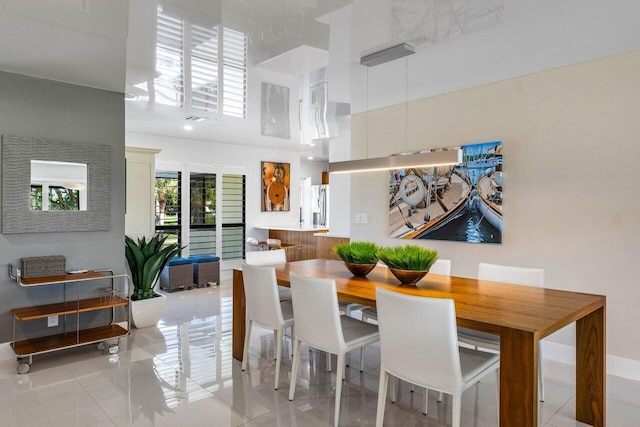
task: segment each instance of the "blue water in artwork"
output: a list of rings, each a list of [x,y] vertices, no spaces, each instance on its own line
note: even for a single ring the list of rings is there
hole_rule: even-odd
[[[475,210],[467,209],[457,218],[453,220],[441,228],[424,235],[419,239],[461,241],[475,243],[501,243],[502,237],[500,231],[494,227],[483,217],[481,213]]]
[[[502,243],[502,232],[492,225],[477,208],[478,199],[472,204],[474,197],[470,197],[466,208],[454,219],[437,229],[420,236],[419,239],[445,240],[462,241],[476,243]],[[468,145],[462,147],[463,151],[463,162],[455,168],[463,176],[468,177],[471,184],[475,186],[480,178],[490,172],[495,171],[498,166],[502,164],[502,153],[496,155],[496,147],[502,144],[500,141]]]

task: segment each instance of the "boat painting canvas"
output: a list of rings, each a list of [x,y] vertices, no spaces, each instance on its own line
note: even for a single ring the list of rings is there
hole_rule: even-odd
[[[463,162],[454,166],[441,166],[429,168],[415,168],[389,171],[389,237],[408,239],[426,239],[460,241],[476,243],[502,243],[502,142],[497,141],[454,147],[463,149]]]

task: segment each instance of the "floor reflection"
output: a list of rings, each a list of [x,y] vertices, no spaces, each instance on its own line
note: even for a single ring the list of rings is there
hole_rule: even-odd
[[[31,373],[17,376],[15,359],[11,355],[0,359],[0,425],[5,426],[205,426],[321,426],[333,424],[336,358],[332,360],[334,372],[327,372],[325,354],[303,347],[295,401],[287,400],[292,358],[290,336],[283,347],[280,390],[274,390],[275,350],[272,331],[255,328],[249,350],[249,368],[245,373],[241,371],[239,362],[233,360],[231,347],[232,317],[231,285],[228,281],[217,287],[196,289],[168,294],[169,300],[166,314],[157,327],[134,329],[130,337],[122,341],[120,354],[110,356],[88,346],[35,357]],[[380,349],[374,344],[366,350],[364,373],[359,372],[359,352],[352,353],[342,392],[340,425],[375,425]],[[439,404],[436,393],[429,393],[429,415],[422,415],[423,390],[419,388],[412,392],[407,384],[399,383],[397,404],[386,403],[385,425],[445,426],[451,423],[451,401],[447,397]],[[463,394],[462,426],[497,426],[495,380],[491,376]],[[547,401],[540,405],[541,426],[578,425],[573,417],[575,409],[573,386],[547,378],[546,387]],[[632,399],[609,400],[609,422],[617,426],[635,426],[640,414],[640,403],[631,392]],[[640,383],[628,382],[625,387],[640,392]]]

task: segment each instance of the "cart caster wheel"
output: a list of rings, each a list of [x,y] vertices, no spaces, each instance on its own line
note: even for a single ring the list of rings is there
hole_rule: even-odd
[[[103,342],[97,344],[97,350],[100,351],[104,351],[105,345],[105,343]]]
[[[26,374],[30,372],[31,366],[29,363],[25,362],[20,362],[17,367],[17,370],[18,374]]]
[[[108,347],[108,354],[113,355],[118,353],[119,351],[119,345],[117,344],[113,344]]]

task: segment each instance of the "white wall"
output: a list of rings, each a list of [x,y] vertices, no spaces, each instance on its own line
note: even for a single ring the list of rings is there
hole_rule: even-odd
[[[504,21],[498,25],[422,48],[410,57],[371,68],[356,65],[362,51],[390,41],[389,8],[382,3],[356,0],[353,13],[352,90],[352,111],[365,113],[352,115],[351,158],[375,157],[405,151],[497,140],[504,140],[505,172],[504,227],[503,245],[482,245],[428,240],[445,257],[453,260],[452,274],[475,278],[479,261],[546,268],[547,287],[608,295],[607,346],[610,373],[640,379],[640,341],[628,338],[636,335],[635,327],[640,321],[640,289],[636,285],[640,272],[640,265],[634,258],[640,238],[640,200],[635,195],[638,180],[634,173],[640,158],[637,113],[640,109],[640,51],[640,28],[634,18],[640,15],[640,3],[631,1],[598,2],[566,1],[520,2],[505,0]],[[350,210],[347,227],[353,240],[365,239],[384,244],[401,243],[388,237],[388,179],[385,173],[352,174],[350,189],[345,187]],[[563,359],[568,353],[559,354],[574,344],[571,327],[549,338],[558,351],[551,357]],[[355,212],[368,212],[369,224],[354,224]],[[332,218],[339,213],[332,209]]]
[[[302,178],[307,177],[311,177],[311,185],[321,185],[322,173],[327,171],[328,166],[327,162],[318,162],[314,161],[300,160],[300,173]]]
[[[290,225],[299,223],[300,192],[299,188],[300,176],[300,164],[299,153],[291,151],[275,150],[266,148],[250,147],[207,141],[200,141],[144,134],[126,133],[126,145],[144,148],[153,148],[162,150],[156,157],[156,169],[168,169],[196,172],[205,172],[216,171],[224,173],[246,173],[246,212],[247,236],[266,238],[266,232],[251,229],[255,225]],[[291,187],[290,192],[291,208],[289,212],[261,212],[261,161],[291,163]]]
[[[476,277],[478,262],[482,262],[546,268],[546,287],[607,295],[607,350],[611,355],[640,361],[640,341],[633,339],[640,319],[640,289],[637,285],[640,269],[636,256],[640,239],[640,200],[637,196],[637,166],[640,159],[640,146],[637,142],[640,126],[637,115],[640,110],[640,50],[416,101],[409,103],[408,139],[411,147],[429,148],[495,140],[504,141],[504,228],[502,245],[486,245],[428,240],[418,242],[439,250],[442,257],[452,259],[452,275]],[[386,173],[352,174],[351,212],[368,212],[370,224],[352,224],[351,238],[374,240],[383,244],[397,244],[401,242],[388,238],[388,178]],[[387,141],[403,139],[405,132],[404,106],[394,106],[353,116],[354,130],[369,126],[372,130],[369,141],[379,152]],[[573,337],[570,331],[551,339],[572,346]],[[353,135],[356,148],[366,145],[366,139]],[[402,138],[387,138],[395,132]]]

